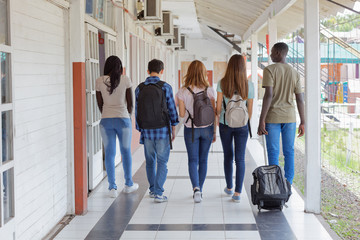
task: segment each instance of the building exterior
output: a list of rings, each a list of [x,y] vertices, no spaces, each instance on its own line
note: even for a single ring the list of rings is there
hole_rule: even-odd
[[[223,42],[218,38],[209,39],[210,34],[208,29],[202,29],[204,36],[195,36],[187,41],[187,51],[177,51],[174,47],[166,45],[161,37],[155,36],[153,24],[137,19],[137,15],[141,7],[136,1],[98,0],[0,0],[1,115],[2,139],[0,170],[0,239],[41,239],[67,214],[86,214],[86,200],[88,193],[92,191],[106,175],[104,170],[101,138],[99,132],[100,113],[97,108],[94,87],[95,79],[101,75],[105,60],[109,55],[117,55],[122,60],[126,75],[130,77],[135,87],[147,77],[147,63],[154,58],[162,60],[165,65],[164,80],[170,84],[176,93],[181,84],[181,79],[186,71],[187,62],[198,59],[204,62],[208,72],[209,79],[216,82],[224,71],[225,64],[233,52],[232,46]],[[139,148],[139,135],[136,130],[133,116],[133,129],[132,152]],[[165,7],[175,13],[181,6],[171,1],[163,1]],[[272,1],[254,1],[258,4],[267,3],[262,7],[267,10]],[[255,34],[250,31],[245,33],[247,40]],[[256,55],[257,38],[252,38]],[[186,34],[191,35],[193,30],[183,29]],[[257,82],[257,74],[253,74],[252,81]],[[261,27],[248,24],[257,31]],[[186,7],[187,2],[194,2],[185,0],[182,4]],[[286,6],[294,1],[284,1]],[[122,160],[117,155],[116,164]],[[181,15],[187,8],[178,11]],[[199,16],[204,17],[204,12],[199,12]],[[263,15],[254,17],[261,19]]]

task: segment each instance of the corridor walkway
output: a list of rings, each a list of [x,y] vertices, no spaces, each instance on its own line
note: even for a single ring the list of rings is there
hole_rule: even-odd
[[[275,211],[271,212],[263,211],[258,213],[257,208],[252,206],[249,194],[252,178],[251,173],[257,165],[263,164],[263,151],[257,140],[249,140],[246,158],[246,177],[240,203],[234,203],[223,191],[225,184],[223,169],[223,155],[219,135],[216,142],[212,145],[208,163],[208,172],[203,191],[203,201],[197,204],[193,203],[191,185],[188,175],[187,155],[183,137],[183,132],[181,128],[174,144],[174,148],[171,152],[168,167],[168,176],[165,186],[165,194],[170,200],[166,203],[156,204],[148,194],[148,185],[146,176],[143,149],[142,145],[135,153],[133,157],[133,167],[134,181],[140,184],[139,190],[133,194],[120,194],[116,200],[107,197],[107,182],[105,178],[96,190],[92,192],[89,198],[89,212],[84,216],[77,216],[59,233],[55,239],[95,239],[99,240],[108,239],[198,239],[267,239],[275,240],[286,239],[327,240],[332,238],[321,224],[316,216],[304,213],[303,200],[295,191],[283,212]],[[122,167],[118,166],[117,171],[117,179],[119,188],[124,185]]]

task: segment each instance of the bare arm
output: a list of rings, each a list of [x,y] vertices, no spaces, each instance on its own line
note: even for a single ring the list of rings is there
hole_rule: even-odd
[[[222,104],[223,95],[222,92],[217,92],[217,96],[216,107],[216,112],[217,116],[220,116]]]
[[[127,109],[130,115],[132,114],[133,106],[132,90],[131,86],[130,88],[127,88],[126,91],[126,95]]]
[[[102,95],[100,91],[96,91],[96,96],[98,107],[101,113],[102,113],[103,105],[104,104],[103,101]]]
[[[186,117],[185,116],[186,111],[184,102],[183,101],[179,99],[178,101],[179,107],[179,116],[182,118]]]
[[[261,135],[266,134],[267,136],[267,132],[265,128],[265,119],[271,104],[273,93],[273,87],[265,87],[265,93],[263,98],[262,109],[259,122],[258,131],[258,135]]]
[[[297,107],[300,117],[301,122],[300,123],[298,131],[298,137],[300,137],[304,135],[305,131],[304,125],[305,125],[304,108],[303,92],[298,94],[294,94],[296,95],[296,99]]]
[[[250,120],[252,116],[253,106],[253,99],[248,99],[247,102],[247,107],[248,111],[249,119]]]

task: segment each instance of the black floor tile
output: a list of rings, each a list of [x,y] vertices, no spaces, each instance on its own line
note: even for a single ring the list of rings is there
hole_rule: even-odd
[[[192,229],[192,231],[224,231],[225,229],[225,228],[224,224],[193,224]]]
[[[256,225],[257,224],[225,224],[225,230],[228,231],[256,231],[258,229]]]
[[[191,231],[192,225],[190,224],[161,224],[159,228],[159,231]]]
[[[158,231],[160,224],[130,224],[126,227],[126,231]]]

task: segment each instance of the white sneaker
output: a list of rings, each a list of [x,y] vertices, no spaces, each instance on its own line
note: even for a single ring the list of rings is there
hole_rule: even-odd
[[[113,189],[109,190],[109,197],[113,198],[117,198],[118,194],[117,190],[116,189]]]
[[[133,183],[132,187],[131,185],[130,187],[125,185],[124,189],[123,190],[124,193],[130,193],[136,191],[139,187],[140,186],[136,183]]]
[[[196,189],[194,192],[193,199],[194,197],[194,202],[196,203],[200,203],[202,200],[202,195],[200,191],[201,190]]]

